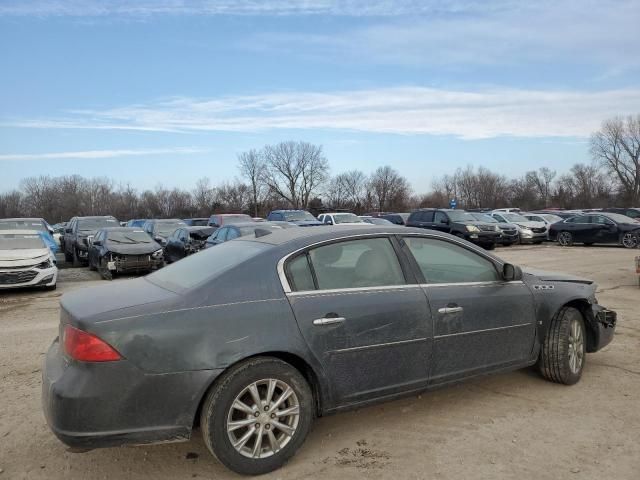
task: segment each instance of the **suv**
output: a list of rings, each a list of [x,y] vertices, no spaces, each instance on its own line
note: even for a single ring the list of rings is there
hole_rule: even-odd
[[[483,247],[488,250],[493,250],[502,233],[497,225],[479,221],[475,217],[469,213],[461,210],[441,209],[421,209],[411,213],[405,226],[431,229],[452,234]]]
[[[176,229],[188,226],[182,219],[152,219],[146,221],[143,225],[143,229],[147,234],[164,248],[167,242],[167,239]]]
[[[528,243],[539,244],[547,239],[547,228],[544,222],[532,221],[518,213],[510,212],[495,211],[491,213],[492,217],[502,224],[509,224],[516,225],[519,235],[520,243]]]
[[[359,217],[352,213],[323,213],[318,216],[319,221],[326,225],[370,225]]]
[[[408,213],[384,213],[386,214],[379,215],[378,218],[382,218],[387,220],[396,225],[405,225],[411,215]]]
[[[300,226],[318,226],[323,224],[319,221],[311,213],[305,210],[275,210],[270,212],[266,220],[269,221],[285,221]]]
[[[83,264],[88,264],[88,251],[94,235],[102,228],[115,227],[121,226],[114,216],[87,216],[85,217],[73,217],[65,228],[65,233],[63,239],[63,246],[65,261],[76,266]]]

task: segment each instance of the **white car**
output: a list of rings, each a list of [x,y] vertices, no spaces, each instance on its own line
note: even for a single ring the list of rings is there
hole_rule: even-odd
[[[0,235],[0,290],[5,289],[25,287],[42,287],[52,290],[56,288],[58,271],[55,257],[39,233],[27,230],[1,230]]]
[[[552,224],[563,221],[563,218],[553,214],[539,213],[521,213],[524,217],[531,221],[542,222],[546,225],[547,229],[547,240],[549,240],[549,228]]]
[[[352,213],[342,212],[338,213],[325,213],[321,214],[317,217],[319,221],[325,224],[334,225],[361,225],[366,226],[370,225],[361,218]]]
[[[506,223],[516,225],[519,235],[520,243],[531,243],[538,244],[547,239],[548,229],[544,222],[537,222],[528,220],[527,218],[517,213],[505,212],[494,210],[490,215],[500,223]]]

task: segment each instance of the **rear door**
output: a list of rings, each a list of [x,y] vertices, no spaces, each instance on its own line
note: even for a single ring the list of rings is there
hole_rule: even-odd
[[[409,256],[413,259],[429,302],[434,325],[434,341],[431,383],[443,383],[476,374],[526,362],[530,357],[534,345],[535,331],[535,318],[533,297],[528,287],[522,281],[504,282],[498,265],[490,258],[457,242],[435,237],[405,236],[403,247]]]
[[[423,388],[428,383],[428,363],[431,356],[432,340],[432,322],[425,294],[405,266],[401,265],[392,239],[388,235],[335,242],[313,248],[288,260],[285,270],[293,291],[287,295],[302,333],[311,351],[323,366],[333,388],[332,394],[337,404],[347,404],[395,393]]]

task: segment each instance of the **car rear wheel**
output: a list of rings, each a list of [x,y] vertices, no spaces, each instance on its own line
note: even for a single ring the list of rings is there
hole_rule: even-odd
[[[622,245],[626,248],[636,248],[638,245],[638,239],[637,235],[630,232],[629,233],[625,233],[622,237],[621,241]]]
[[[573,245],[573,237],[571,233],[566,231],[565,231],[558,233],[558,243],[562,246],[569,246]]]
[[[73,267],[77,267],[81,266],[81,262],[79,257],[78,252],[76,248],[74,248],[73,251],[73,256],[72,261]]]
[[[205,444],[212,454],[228,468],[237,473],[248,475],[264,474],[279,468],[291,458],[304,441],[310,429],[313,418],[314,402],[310,387],[300,372],[286,362],[271,357],[257,357],[238,365],[223,375],[206,396],[200,421]]]
[[[553,382],[571,385],[579,382],[584,366],[586,347],[586,334],[583,317],[580,311],[572,307],[563,307],[556,315],[552,321],[543,344],[538,363],[539,370],[544,377]]]

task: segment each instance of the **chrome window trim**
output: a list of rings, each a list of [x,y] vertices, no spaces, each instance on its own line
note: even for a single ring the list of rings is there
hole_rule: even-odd
[[[288,259],[306,250],[325,244],[329,244],[337,241],[371,237],[380,237],[401,236],[399,237],[412,236],[436,239],[451,243],[456,244],[479,255],[493,263],[502,267],[504,263],[501,259],[488,255],[483,250],[470,249],[468,245],[459,240],[457,237],[445,238],[438,234],[426,232],[408,232],[404,233],[396,232],[374,232],[337,237],[316,242],[297,249],[287,254],[280,259],[277,264],[277,272],[285,294],[293,294],[326,292],[329,290],[311,290],[296,292],[292,291],[285,272],[284,265]],[[334,289],[336,291],[362,290],[373,289],[383,289],[413,286],[414,284],[405,284],[401,286],[397,285],[357,288]],[[454,285],[460,285],[459,283]]]
[[[518,328],[526,326],[532,326],[535,324],[530,322],[531,323],[525,323],[514,325],[504,326],[478,330],[469,331],[453,333],[449,334],[437,335],[434,336],[434,339],[446,338],[449,337],[467,335],[493,331],[497,331],[515,328]]]
[[[447,287],[458,286],[498,286],[517,285],[524,284],[523,280],[505,281],[495,280],[497,281],[490,281],[468,282],[458,282],[436,283],[431,283],[419,284],[423,288]]]

